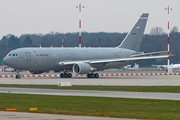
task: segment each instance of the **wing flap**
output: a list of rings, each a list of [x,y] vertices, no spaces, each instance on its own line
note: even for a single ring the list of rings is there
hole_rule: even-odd
[[[142,53],[131,55],[131,57],[137,57],[151,55],[158,55],[156,54],[167,55],[168,53],[168,51],[159,51],[157,52],[152,52],[146,53]]]
[[[166,58],[169,56],[167,55],[161,55],[157,56],[149,56],[139,57],[125,58],[120,58],[112,59],[98,60],[94,60],[90,61],[91,64],[96,63],[103,63],[114,62],[118,62],[131,61],[143,60],[148,59],[153,59],[157,58],[155,59],[160,58]]]

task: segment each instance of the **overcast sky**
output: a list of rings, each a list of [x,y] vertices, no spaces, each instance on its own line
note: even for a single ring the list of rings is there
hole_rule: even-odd
[[[86,7],[82,9],[81,18],[82,16],[82,31],[91,32],[101,32],[99,31],[108,32],[121,32],[119,33],[127,32],[131,29],[136,22],[139,17],[142,13],[150,13],[145,33],[149,33],[152,27],[162,27],[166,33],[167,31],[167,19],[168,17],[166,9],[168,5],[174,9],[170,11],[170,28],[177,26],[180,32],[180,6],[180,0],[0,0],[0,38],[8,34],[14,34],[15,36],[19,36],[22,34],[38,34],[40,33],[45,34],[49,33],[53,31],[62,33],[73,32],[79,32],[78,24],[79,16],[79,12],[76,6],[80,3]]]

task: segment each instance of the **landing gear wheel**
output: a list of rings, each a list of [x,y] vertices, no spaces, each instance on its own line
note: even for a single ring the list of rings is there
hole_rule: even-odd
[[[87,78],[91,78],[91,74],[87,74]]]
[[[95,73],[95,78],[99,78],[99,74],[97,73]]]
[[[89,73],[88,75],[87,73],[87,78],[99,78],[99,74],[97,73]]]
[[[68,78],[72,78],[72,74],[70,73],[68,73]]]
[[[17,78],[15,79],[20,79],[22,77],[19,75],[14,76]]]
[[[60,76],[62,78],[72,78],[72,74],[70,73],[61,73]]]
[[[60,75],[61,78],[64,78],[64,74],[62,72]]]
[[[14,69],[15,72],[17,73],[15,77],[16,79],[20,79],[21,77],[20,73],[19,75],[19,70]]]

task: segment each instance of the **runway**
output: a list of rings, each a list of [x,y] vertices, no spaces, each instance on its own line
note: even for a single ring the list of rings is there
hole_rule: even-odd
[[[24,78],[20,79],[10,78],[0,78],[0,84],[27,84],[36,85],[34,84],[41,85],[57,85],[59,81],[60,82],[71,82],[73,86],[74,85],[99,85],[103,86],[107,85],[122,86],[180,86],[180,84],[179,75],[152,75],[148,76],[118,76],[114,77],[110,76],[103,76],[97,79],[88,79],[85,77],[74,77],[70,79],[60,78],[56,77],[38,78]],[[132,98],[147,99],[168,100],[180,100],[180,94],[178,93],[161,93],[139,92],[126,92],[104,91],[95,91],[73,90],[53,90],[45,89],[23,88],[14,88],[0,87],[0,92],[3,93],[9,93],[30,94],[40,94],[49,95],[70,96],[87,96],[104,97],[125,98]],[[115,120],[117,119],[109,118],[94,117],[80,116],[68,116],[39,114],[29,113],[0,112],[0,116],[3,116],[0,118],[2,118],[6,120],[12,119],[17,120],[21,119],[26,120],[42,119],[53,120],[61,119],[66,120],[93,120],[100,119]],[[118,118],[118,120],[130,120],[128,119],[122,119]]]
[[[0,84],[27,84],[46,85],[58,85],[58,82],[71,82],[72,85],[106,85],[125,86],[180,86],[180,79],[179,81],[180,76],[178,75],[167,75],[165,76],[128,76],[110,77],[101,77],[97,79],[87,79],[86,77],[82,77],[66,78],[28,78],[14,79],[16,78],[0,78]]]
[[[37,85],[58,85],[58,82],[71,82],[72,85],[85,85],[110,86],[110,85],[115,86],[180,86],[180,84],[179,75],[168,75],[164,76],[129,76],[109,77],[103,77],[96,79],[89,79],[81,77],[67,78],[32,78],[25,78],[21,79],[9,78],[1,78],[0,80],[0,84],[16,84]],[[104,91],[94,91],[66,90],[58,90],[38,89],[34,89],[28,88],[24,89],[20,88],[0,88],[0,92],[7,93],[11,90],[11,93],[30,94],[35,94],[54,95],[58,95],[79,96],[87,96],[106,97],[127,98],[140,98],[153,99],[174,100],[180,100],[180,94],[176,93],[156,93],[136,92],[124,92]]]
[[[148,99],[153,99],[170,100],[180,100],[180,94],[178,93],[160,93],[142,92],[124,92],[106,91],[101,91],[83,90],[59,90],[43,89],[25,88],[14,88],[4,87],[0,87],[0,92],[3,93],[10,93],[27,94],[34,94],[49,95],[66,96],[83,96],[100,97],[104,97],[121,98],[131,98]]]
[[[64,115],[60,115],[48,114],[32,113],[15,112],[8,112],[0,111],[0,117],[1,117],[0,119],[3,120],[13,120],[11,119],[16,120],[138,120],[136,119],[132,119],[118,118],[114,118],[100,117],[96,117],[84,116],[80,116]]]

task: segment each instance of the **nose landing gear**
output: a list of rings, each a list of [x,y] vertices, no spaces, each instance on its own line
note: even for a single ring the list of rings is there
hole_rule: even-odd
[[[19,74],[19,70],[13,70],[17,73],[15,77],[17,79],[21,79],[21,75]]]
[[[21,75],[17,74],[15,77],[17,78],[15,79],[21,79]]]

